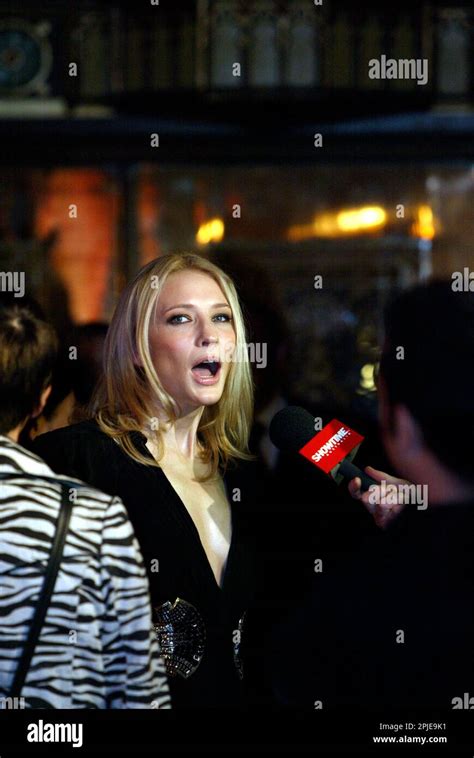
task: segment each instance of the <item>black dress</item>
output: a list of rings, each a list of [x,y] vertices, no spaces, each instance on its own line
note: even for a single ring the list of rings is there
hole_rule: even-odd
[[[139,542],[149,578],[152,606],[157,607],[180,598],[195,608],[205,628],[204,653],[195,671],[186,679],[179,674],[170,678],[173,707],[237,707],[246,705],[244,686],[241,679],[239,650],[239,623],[256,596],[259,572],[256,558],[257,548],[249,519],[257,490],[253,464],[244,465],[227,472],[224,479],[232,515],[232,535],[222,586],[218,585],[201,542],[197,529],[184,504],[160,468],[138,463],[123,452],[116,442],[101,431],[95,422],[87,421],[43,435],[35,440],[31,448],[58,473],[76,477],[109,494],[120,496],[126,507]],[[146,455],[151,455],[146,447],[146,438],[141,433],[132,433],[133,444]]]

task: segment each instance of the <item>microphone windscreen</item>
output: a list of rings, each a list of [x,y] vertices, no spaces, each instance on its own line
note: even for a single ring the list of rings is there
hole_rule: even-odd
[[[280,451],[298,453],[304,445],[318,433],[314,425],[315,421],[312,415],[308,411],[301,407],[297,406],[288,406],[276,413],[271,422],[269,429],[269,435],[272,442]]]

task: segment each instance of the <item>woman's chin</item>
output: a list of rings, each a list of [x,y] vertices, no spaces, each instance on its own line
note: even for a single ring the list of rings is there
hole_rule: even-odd
[[[204,391],[198,393],[200,405],[209,406],[214,405],[219,402],[222,396],[222,390],[215,388],[209,388]]]
[[[199,393],[194,392],[191,396],[179,399],[175,398],[175,401],[180,409],[180,415],[187,415],[203,407],[209,407],[218,403],[222,396],[222,392],[216,388],[209,389],[211,388],[197,392]]]

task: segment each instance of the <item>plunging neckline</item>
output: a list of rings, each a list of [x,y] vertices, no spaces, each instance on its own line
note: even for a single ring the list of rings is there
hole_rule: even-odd
[[[228,496],[227,483],[223,480],[227,498],[231,512],[231,536],[225,564],[222,575],[222,586],[218,583],[196,525],[185,504],[162,468],[160,466],[160,470],[166,482],[166,485],[172,494],[181,511],[184,520],[190,528],[199,545],[199,548],[205,562],[207,569],[210,574],[217,589],[222,593],[225,588],[231,554],[234,543],[234,512]]]
[[[222,479],[224,486],[231,513],[231,534],[228,551],[222,576],[222,586],[218,583],[200,536],[199,532],[194,521],[182,499],[167,476],[163,468],[159,465],[158,468],[172,497],[176,503],[184,525],[190,530],[199,546],[199,550],[203,559],[207,571],[212,578],[213,583],[220,593],[224,592],[226,586],[230,561],[235,541],[235,521],[234,516],[235,512],[229,495],[227,483],[224,476]],[[135,445],[138,441],[148,456],[156,461],[146,444],[147,440],[146,436],[139,432],[134,432],[133,434]]]

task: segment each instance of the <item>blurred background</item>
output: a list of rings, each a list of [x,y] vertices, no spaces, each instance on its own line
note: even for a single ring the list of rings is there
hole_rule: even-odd
[[[139,2],[23,2],[0,2],[0,272],[26,272],[26,290],[37,297],[66,341],[72,330],[94,324],[95,334],[108,322],[121,289],[138,268],[155,257],[174,251],[196,251],[213,259],[235,276],[246,310],[252,341],[268,343],[268,367],[255,370],[260,406],[291,400],[307,407],[348,410],[372,422],[376,413],[374,373],[382,331],[382,308],[395,291],[419,280],[474,268],[474,117],[473,24],[469,2],[397,2],[393,9],[375,2],[292,0],[223,0]],[[383,57],[428,60],[429,76],[426,86],[413,79],[370,79],[367,61]]]

